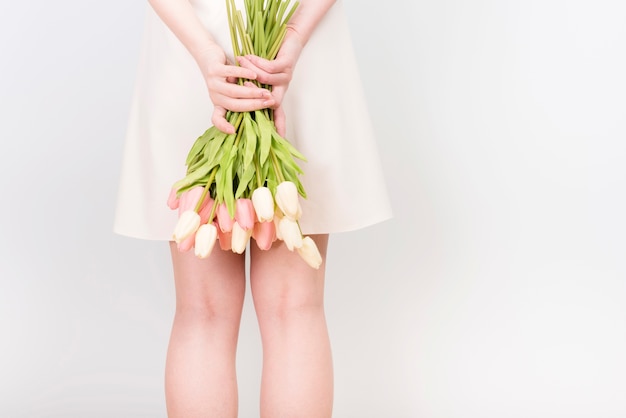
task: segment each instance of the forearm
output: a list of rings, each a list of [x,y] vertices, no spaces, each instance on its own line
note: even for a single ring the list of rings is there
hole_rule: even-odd
[[[148,0],[155,12],[181,42],[194,58],[196,62],[200,63],[205,52],[213,48],[217,45],[212,36],[203,25],[197,15],[191,3],[187,0]]]
[[[329,9],[330,9],[337,0],[300,0],[300,4],[291,18],[288,27],[292,30],[297,33],[303,45],[304,46],[308,41],[317,26]]]

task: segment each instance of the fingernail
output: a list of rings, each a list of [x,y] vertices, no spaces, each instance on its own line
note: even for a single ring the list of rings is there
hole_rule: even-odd
[[[267,100],[263,102],[263,105],[268,106],[274,104],[274,101],[272,100]]]

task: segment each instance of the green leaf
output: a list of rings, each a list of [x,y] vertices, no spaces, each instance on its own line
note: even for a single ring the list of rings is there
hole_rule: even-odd
[[[287,149],[289,153],[293,155],[295,157],[303,161],[307,161],[306,160],[305,156],[298,151],[289,141],[285,139],[276,132],[273,132],[272,138],[281,146]]]
[[[244,136],[245,144],[243,160],[243,164],[245,169],[253,164],[252,163],[256,149],[257,138],[253,126],[254,122],[251,117],[250,114],[246,114],[246,116],[244,119]]]
[[[251,189],[250,184],[251,180],[255,177],[255,166],[252,164],[245,169],[243,173],[239,179],[239,184],[237,190],[235,194],[235,198],[239,198],[243,195],[246,190]]]
[[[267,119],[264,113],[257,110],[255,113],[258,128],[260,132],[259,139],[259,162],[264,165],[267,160],[272,143],[272,133],[275,129],[273,123]]]

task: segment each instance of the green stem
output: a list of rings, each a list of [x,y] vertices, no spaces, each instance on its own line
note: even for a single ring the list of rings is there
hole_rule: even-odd
[[[280,165],[274,152],[272,148],[269,153],[272,160],[272,163],[274,167],[275,172],[280,183],[284,182],[285,180],[281,168],[280,170]]]
[[[194,209],[196,213],[198,213],[201,205],[204,200],[215,177],[217,170],[217,166],[212,169],[212,170],[205,186],[203,192]]]
[[[218,202],[215,198],[212,209],[207,222],[210,223],[214,219],[216,211],[217,205],[218,207]]]
[[[255,173],[256,175],[258,188],[262,187],[264,182],[261,177],[261,170],[259,166],[259,164],[256,158],[254,159],[255,169]]]

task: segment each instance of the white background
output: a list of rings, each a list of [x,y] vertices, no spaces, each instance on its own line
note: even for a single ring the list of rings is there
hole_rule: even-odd
[[[622,0],[404,0],[392,2],[349,0],[346,5],[395,212],[395,219],[360,231],[331,236],[327,292],[327,312],[336,361],[336,418],[626,418],[626,204],[625,191],[626,169],[626,6]],[[169,255],[165,244],[116,236],[111,232],[119,169],[146,2],[80,0],[0,2],[0,316],[0,417],[124,418],[165,416],[162,384],[165,353],[174,305]],[[242,418],[257,417],[261,346],[249,297],[245,306],[238,358]]]

